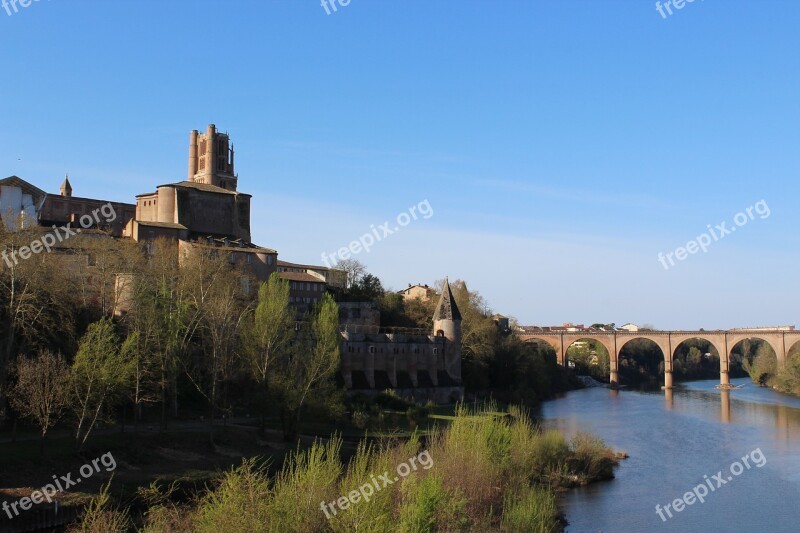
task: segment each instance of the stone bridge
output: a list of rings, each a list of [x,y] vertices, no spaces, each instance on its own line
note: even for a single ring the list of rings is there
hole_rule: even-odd
[[[593,340],[603,345],[609,353],[610,365],[610,380],[612,384],[618,384],[618,373],[620,354],[625,345],[634,339],[647,339],[659,346],[664,357],[665,379],[664,387],[668,389],[672,387],[673,379],[672,372],[675,353],[680,344],[688,340],[697,339],[708,341],[716,350],[720,360],[720,381],[722,385],[729,385],[729,368],[732,349],[740,342],[749,339],[760,339],[770,345],[776,354],[779,368],[783,367],[790,349],[800,340],[800,331],[788,330],[755,330],[713,331],[640,331],[636,332],[618,331],[528,331],[517,333],[518,337],[525,342],[543,341],[552,347],[557,355],[559,364],[566,365],[566,351],[574,342],[581,340]]]

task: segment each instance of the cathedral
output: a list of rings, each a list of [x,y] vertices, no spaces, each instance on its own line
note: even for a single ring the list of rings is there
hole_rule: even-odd
[[[75,196],[68,176],[62,184],[58,194],[50,194],[15,176],[0,180],[0,216],[8,227],[15,220],[47,230],[52,226],[72,224],[100,206],[111,204],[116,214],[113,222],[95,227],[96,235],[106,238],[129,238],[147,245],[156,239],[166,239],[177,246],[180,258],[209,247],[230,255],[231,262],[260,281],[265,281],[275,272],[290,284],[290,302],[301,315],[315,304],[326,290],[336,292],[345,289],[346,272],[333,268],[280,261],[276,250],[256,245],[251,240],[250,216],[251,196],[238,190],[234,148],[227,133],[219,132],[212,123],[204,133],[190,131],[188,173],[185,181],[157,185],[154,191],[137,195],[135,205]],[[447,281],[435,309],[432,332],[404,329],[382,331],[377,307],[365,321],[360,313],[375,304],[342,302],[340,308],[341,352],[341,380],[347,389],[373,395],[390,388],[402,396],[445,402],[460,400],[463,396],[461,377],[461,315]],[[84,256],[87,270],[91,271],[91,257]],[[114,308],[117,314],[125,313],[124,304]]]

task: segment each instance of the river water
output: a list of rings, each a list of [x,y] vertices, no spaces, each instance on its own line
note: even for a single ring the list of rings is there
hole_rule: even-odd
[[[588,431],[601,437],[611,446],[630,455],[616,470],[616,479],[569,491],[559,501],[569,522],[567,532],[637,533],[642,532],[800,532],[800,399],[755,386],[746,378],[731,381],[743,387],[726,393],[716,389],[717,380],[682,383],[672,393],[658,392],[614,391],[601,387],[571,392],[560,398],[544,403],[539,414],[550,425],[571,434],[577,431]],[[701,503],[696,497],[705,491],[700,487],[682,504],[680,513],[670,507],[671,518],[662,509],[663,521],[656,512],[656,504],[663,508],[702,484],[713,487]],[[723,486],[714,477],[721,470]],[[744,456],[751,468],[745,468]]]

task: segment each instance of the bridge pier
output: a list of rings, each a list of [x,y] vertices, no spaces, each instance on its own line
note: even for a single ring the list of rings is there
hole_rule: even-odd
[[[671,371],[665,371],[665,381],[664,388],[665,390],[669,390],[673,388],[673,375]]]
[[[612,369],[610,372],[610,384],[613,386],[617,386],[619,383],[618,375],[618,371],[616,369]]]

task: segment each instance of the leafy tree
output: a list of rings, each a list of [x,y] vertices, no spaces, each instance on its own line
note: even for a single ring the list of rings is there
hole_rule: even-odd
[[[284,436],[287,440],[295,437],[304,407],[309,400],[325,403],[319,406],[332,412],[341,409],[341,402],[333,379],[340,366],[340,335],[338,329],[338,306],[330,295],[325,293],[313,312],[308,326],[301,331],[288,358],[283,358],[276,367],[276,379],[274,387],[278,395],[281,407],[281,418],[284,430]]]
[[[289,302],[290,287],[288,282],[280,278],[279,274],[273,272],[267,283],[262,283],[259,289],[257,305],[250,321],[244,323],[245,349],[250,366],[251,374],[259,386],[262,403],[261,427],[263,431],[264,419],[264,407],[268,394],[272,370],[277,360],[287,357],[294,334],[295,313]]]
[[[79,448],[84,445],[97,422],[107,412],[109,407],[122,395],[130,380],[131,367],[121,356],[119,339],[111,319],[105,317],[90,325],[85,335],[81,338],[78,351],[72,366],[72,385],[73,407],[76,417],[75,439]]]

